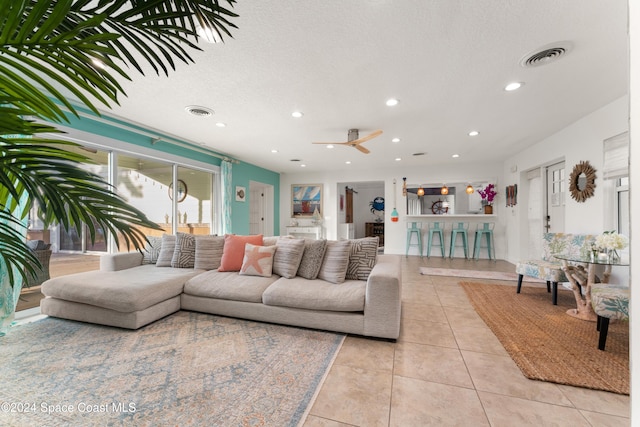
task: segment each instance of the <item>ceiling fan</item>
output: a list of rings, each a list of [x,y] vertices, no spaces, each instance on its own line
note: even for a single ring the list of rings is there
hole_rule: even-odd
[[[324,144],[341,145],[345,145],[353,147],[366,154],[371,153],[368,149],[360,145],[361,144],[382,134],[384,132],[381,130],[377,130],[366,136],[359,138],[359,129],[349,129],[348,134],[348,141],[335,143],[336,142],[313,142],[313,144]]]

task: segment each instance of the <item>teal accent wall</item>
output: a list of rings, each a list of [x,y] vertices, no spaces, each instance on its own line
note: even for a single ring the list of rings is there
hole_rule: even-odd
[[[71,114],[67,114],[68,123],[63,123],[70,127],[87,132],[111,138],[143,147],[150,148],[166,153],[219,166],[221,162],[220,158],[210,155],[203,154],[202,152],[179,145],[170,143],[173,139],[155,130],[144,128],[113,117],[103,116],[95,120],[88,116],[96,116],[90,111],[82,108],[76,107],[84,115],[81,117],[77,117]],[[161,140],[153,144],[153,138],[147,135],[145,135],[151,133],[157,136]],[[179,141],[181,144],[192,145],[184,141]],[[123,126],[128,129],[124,129],[118,126]]]
[[[279,186],[280,178],[279,174],[247,163],[241,163],[232,165],[232,189],[235,193],[235,186],[244,186],[249,193],[249,182],[254,181],[270,185],[274,187],[274,220],[273,229],[276,236],[280,234],[280,202],[280,188]],[[232,229],[235,234],[249,234],[249,216],[250,194],[247,193],[247,198],[245,202],[237,202],[234,195],[232,203]]]
[[[219,166],[222,160],[215,156],[202,153],[198,147],[185,141],[177,141],[152,129],[147,129],[116,118],[102,115],[99,119],[91,119],[96,116],[89,110],[80,107],[75,107],[83,114],[79,118],[68,113],[68,123],[64,124],[75,129],[125,142],[142,147],[149,148],[162,152],[214,165]],[[254,181],[274,186],[274,235],[279,235],[280,213],[280,174],[245,162],[233,163],[232,172],[232,189],[235,190],[235,186],[242,186],[249,190],[249,182]],[[245,202],[236,202],[232,196],[232,229],[235,234],[249,234],[249,194]],[[153,144],[153,138],[147,134],[157,135],[160,140]],[[194,149],[188,148],[190,144]],[[175,141],[176,143],[166,142]]]

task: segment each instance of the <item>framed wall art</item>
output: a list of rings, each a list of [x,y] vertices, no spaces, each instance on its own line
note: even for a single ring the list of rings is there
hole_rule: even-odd
[[[323,189],[322,184],[293,184],[291,187],[292,213],[292,217],[312,217],[316,209],[321,216],[322,214],[322,195]]]
[[[241,186],[236,186],[235,191],[236,197],[236,201],[241,202],[245,202],[246,200],[246,188]]]

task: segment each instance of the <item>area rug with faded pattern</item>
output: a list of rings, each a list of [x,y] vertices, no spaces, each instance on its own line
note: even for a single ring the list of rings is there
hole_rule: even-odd
[[[445,276],[483,279],[500,280],[517,281],[518,279],[518,274],[505,272],[457,269],[430,267],[418,267],[421,275]],[[524,277],[522,281],[541,283],[546,283],[538,279],[528,277]]]
[[[269,426],[295,426],[303,420],[344,339],[345,335],[182,311],[135,331],[50,318],[12,328],[7,336],[0,338],[0,426],[44,425],[48,426],[81,425]]]
[[[497,337],[516,364],[527,378],[629,395],[630,385],[629,356],[629,322],[612,322],[609,327],[605,352],[597,349],[599,334],[596,329],[596,323],[574,318],[566,314],[567,310],[577,306],[572,292],[562,291],[558,293],[558,305],[554,306],[544,287],[523,287],[520,294],[516,293],[514,286],[460,282],[476,311]]]

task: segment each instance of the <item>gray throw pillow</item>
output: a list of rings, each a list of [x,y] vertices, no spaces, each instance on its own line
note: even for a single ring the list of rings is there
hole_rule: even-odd
[[[303,255],[297,273],[298,276],[311,280],[316,279],[320,270],[325,252],[327,240],[325,239],[315,240],[305,239],[305,245]]]
[[[147,240],[148,240],[145,244],[145,248],[143,252],[143,259],[142,264],[156,264],[161,250],[162,242],[162,237],[156,236],[146,236]]]
[[[175,247],[171,262],[171,267],[176,268],[193,268],[195,261],[195,236],[191,234],[178,232],[176,236],[176,240]]]
[[[198,269],[213,270],[218,269],[221,264],[221,260],[225,241],[223,236],[196,236],[195,241],[195,259],[194,268]]]
[[[379,239],[377,236],[350,240],[351,245],[348,268],[347,267],[346,279],[351,280],[367,280],[372,270],[376,263]]]
[[[279,236],[270,236],[266,237],[263,237],[263,246],[275,246],[279,238]]]
[[[167,234],[162,235],[162,243],[160,252],[156,263],[156,267],[170,267],[173,256],[175,249],[176,236]]]
[[[280,238],[276,243],[276,250],[273,261],[273,273],[285,278],[291,278],[295,277],[303,255],[305,243],[304,239],[298,239]]]
[[[344,282],[349,261],[349,256],[351,245],[350,240],[334,241],[329,240],[326,244],[326,248],[321,268],[318,274],[318,278],[333,283],[338,284]]]

